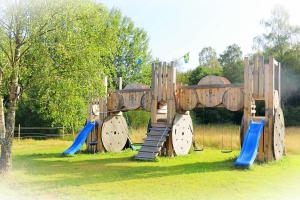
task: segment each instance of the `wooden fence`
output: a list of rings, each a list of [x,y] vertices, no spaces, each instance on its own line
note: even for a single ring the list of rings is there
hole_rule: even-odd
[[[74,131],[71,132],[73,133],[66,133],[65,128],[66,127],[23,127],[19,124],[15,129],[14,138],[17,138],[18,140],[23,139],[29,138],[38,139],[56,138],[60,138],[64,139],[66,137],[72,136],[74,139]]]

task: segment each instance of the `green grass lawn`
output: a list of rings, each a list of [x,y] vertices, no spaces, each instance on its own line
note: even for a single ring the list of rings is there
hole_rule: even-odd
[[[164,158],[159,158],[157,162],[138,162],[131,158],[136,152],[129,150],[121,153],[99,154],[78,154],[73,157],[62,157],[61,153],[70,145],[72,141],[49,140],[43,141],[25,140],[14,143],[13,156],[14,165],[12,173],[5,179],[0,180],[0,199],[86,199],[90,200],[97,199],[127,199],[131,200],[160,199],[248,199],[299,199],[300,191],[300,154],[291,154],[280,161],[262,165],[256,164],[249,170],[236,169],[233,165],[235,159],[239,152],[223,154],[218,150],[208,149],[203,152],[194,152],[186,157]]]

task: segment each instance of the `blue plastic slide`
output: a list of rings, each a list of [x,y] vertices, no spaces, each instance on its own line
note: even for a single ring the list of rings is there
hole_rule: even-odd
[[[86,125],[80,132],[73,143],[67,150],[62,153],[65,155],[72,155],[76,153],[82,146],[88,136],[94,128],[95,127],[95,123],[93,122],[88,122]]]
[[[246,133],[242,148],[240,155],[236,161],[235,164],[235,166],[244,167],[248,167],[253,164],[254,161],[256,157],[258,149],[260,138],[262,134],[264,125],[264,120],[258,121],[260,122],[255,122],[251,120],[250,119],[250,123]]]

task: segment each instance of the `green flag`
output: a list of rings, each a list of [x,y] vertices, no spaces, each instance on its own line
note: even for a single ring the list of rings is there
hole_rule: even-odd
[[[185,64],[186,63],[190,62],[189,61],[189,52],[187,53],[183,56]]]

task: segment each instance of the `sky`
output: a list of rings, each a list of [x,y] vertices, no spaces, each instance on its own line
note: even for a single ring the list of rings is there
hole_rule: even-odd
[[[253,38],[263,32],[263,28],[259,22],[263,19],[269,19],[273,8],[278,5],[282,6],[290,13],[290,20],[292,24],[300,24],[300,1],[294,0],[222,0],[162,0],[97,0],[104,4],[109,8],[117,8],[121,10],[123,14],[131,18],[137,26],[144,29],[148,34],[150,39],[149,44],[153,58],[157,58],[167,62],[182,57],[185,53],[190,52],[190,62],[179,67],[184,71],[198,67],[198,54],[203,47],[211,46],[220,54],[225,50],[227,46],[235,43],[241,46],[244,56],[252,52]]]

